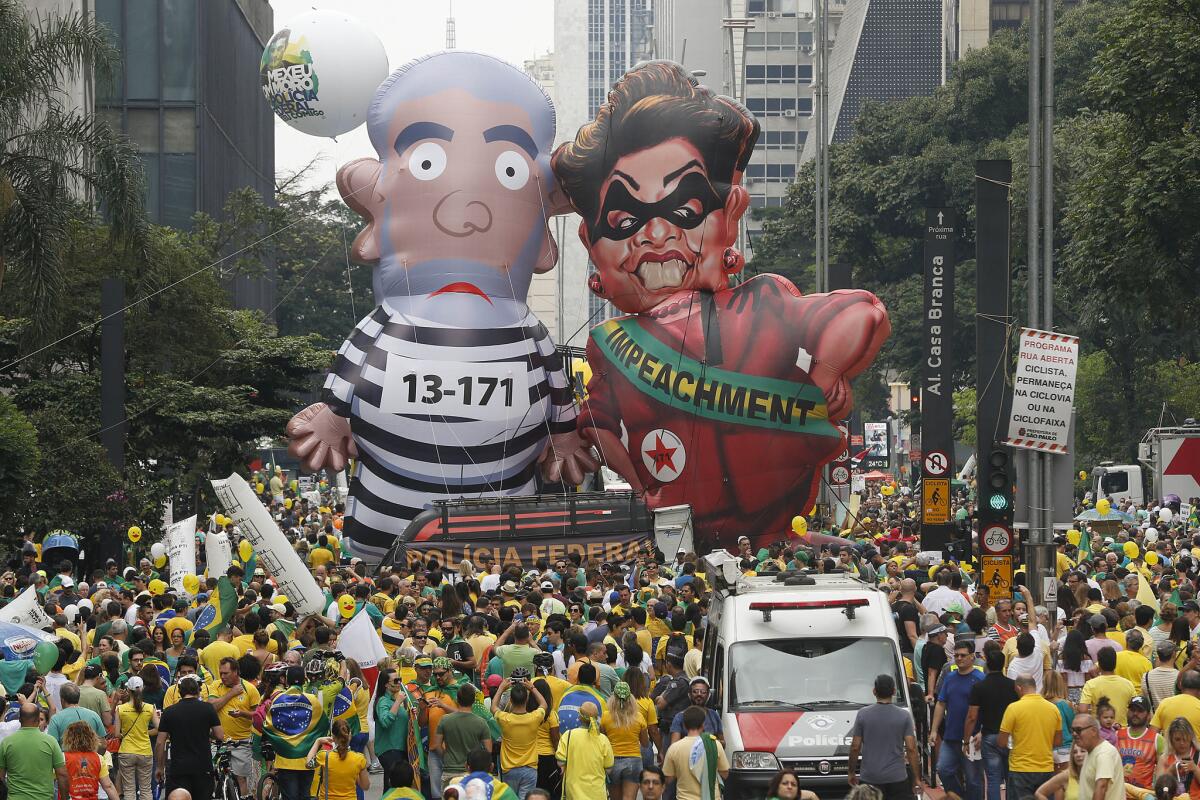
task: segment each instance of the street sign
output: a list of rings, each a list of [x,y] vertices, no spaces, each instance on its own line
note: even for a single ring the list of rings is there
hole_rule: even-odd
[[[1043,578],[1043,603],[1048,605],[1057,602],[1057,594],[1058,582],[1056,578],[1052,576],[1047,576]]]
[[[946,452],[938,450],[934,450],[924,456],[924,467],[927,474],[932,477],[939,477],[945,475],[949,470],[949,459]]]
[[[1077,337],[1022,327],[1013,387],[1013,396],[1006,444],[1016,447],[1058,454],[1067,453],[1070,446],[1068,435],[1071,420],[1080,342]]]
[[[944,525],[950,522],[950,479],[937,479],[925,478],[922,482],[922,523],[928,525]]]
[[[1009,529],[1001,525],[990,525],[984,529],[980,537],[981,547],[985,553],[994,554],[1001,554],[1010,553],[1012,546],[1012,535]]]
[[[850,470],[844,465],[839,464],[833,467],[830,474],[830,483],[836,486],[847,485],[850,481]]]
[[[1012,599],[1013,560],[1011,555],[991,556],[984,555],[982,561],[981,582],[988,587],[990,594],[990,599],[993,603],[999,599]]]

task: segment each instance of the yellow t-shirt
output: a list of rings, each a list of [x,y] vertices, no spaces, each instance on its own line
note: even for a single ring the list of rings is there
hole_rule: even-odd
[[[636,639],[637,643],[645,655],[650,656],[653,650],[653,646],[652,635],[648,628],[643,628],[635,631]]]
[[[347,752],[345,758],[338,756],[336,751],[321,751],[317,752],[316,759],[318,770],[315,774],[323,782],[313,791],[313,796],[325,800],[356,800],[356,780],[361,771],[366,768],[366,760],[362,754],[352,751]],[[327,790],[324,775],[328,775]]]
[[[238,649],[238,658],[254,649],[253,634],[243,634],[235,637],[232,641],[231,644]],[[278,656],[279,643],[272,638],[268,640],[266,650]]]
[[[646,629],[650,632],[651,636],[655,638],[668,636],[670,633],[670,629],[666,621],[649,614],[646,624]]]
[[[669,636],[664,636],[659,639],[654,657],[656,661],[662,661],[665,657],[665,651]],[[683,634],[689,649],[694,648],[694,641],[692,635]]]
[[[1010,734],[1009,770],[1016,772],[1054,772],[1053,745],[1055,734],[1060,732],[1062,727],[1061,715],[1057,707],[1040,695],[1031,693],[1025,695],[1006,709],[1000,727],[1001,731]]]
[[[1100,675],[1085,682],[1080,696],[1079,703],[1094,707],[1102,697],[1108,697],[1115,710],[1117,722],[1122,726],[1127,725],[1127,711],[1129,702],[1138,690],[1125,678],[1114,674],[1112,675]]]
[[[1060,580],[1068,571],[1074,567],[1074,562],[1067,556],[1063,553],[1057,551],[1056,556],[1056,564],[1057,576]]]
[[[136,712],[132,703],[125,703],[118,706],[117,711],[118,722],[117,733],[122,736],[119,753],[128,754],[150,756],[152,752],[148,731],[155,711],[154,707],[149,703],[144,702],[140,713]]]
[[[370,692],[364,687],[360,687],[353,691],[353,697],[358,717],[361,732],[369,732],[369,727],[368,715],[370,704]]]
[[[1120,644],[1123,648],[1127,647],[1124,633],[1118,630],[1107,630],[1105,636],[1111,640]]]
[[[675,780],[678,800],[701,800],[701,788],[698,780],[691,770],[689,761],[692,750],[697,741],[697,736],[685,736],[668,748],[663,765],[664,775]],[[729,764],[723,746],[716,740],[718,772],[728,770]]]
[[[164,696],[163,705],[164,710],[179,702],[180,697],[178,684],[172,684],[167,690]]]
[[[657,710],[653,699],[648,696],[643,698],[638,698],[638,703],[644,720],[646,724],[647,729],[658,725],[658,721]]]
[[[641,757],[640,740],[641,732],[646,729],[646,721],[640,712],[632,724],[622,727],[617,727],[611,711],[609,710],[602,715],[601,722],[603,730],[609,738],[613,751],[614,757]]]
[[[539,707],[527,713],[518,714],[504,711],[495,711],[494,716],[499,724],[502,733],[501,742],[501,769],[505,771],[519,767],[536,767],[538,759],[537,746],[538,731],[546,717],[545,710]]]
[[[77,634],[62,627],[60,627],[55,629],[55,634],[72,643],[75,651],[81,651],[81,640]]]
[[[1159,731],[1166,731],[1173,720],[1179,717],[1183,717],[1189,721],[1195,730],[1200,730],[1200,700],[1191,694],[1179,694],[1161,701],[1155,713],[1151,724]]]
[[[595,734],[586,728],[574,728],[560,738],[556,752],[556,760],[563,765],[563,796],[567,798],[587,798],[604,797],[606,793],[606,770],[614,764],[614,756],[609,739],[602,733]]]
[[[1118,675],[1127,679],[1137,688],[1141,685],[1142,676],[1153,668],[1151,662],[1139,652],[1126,650],[1116,652],[1116,664],[1114,672]]]
[[[545,680],[550,689],[551,697],[545,699],[550,709],[550,712],[538,729],[536,745],[538,755],[553,755],[554,751],[550,743],[550,729],[558,726],[558,720],[555,711],[564,694],[572,688],[572,684],[567,681],[552,675],[548,675],[538,680]]]
[[[219,674],[219,664],[224,657],[239,658],[242,654],[236,646],[229,642],[218,640],[212,642],[199,652],[199,661],[210,674],[215,676]]]
[[[260,701],[260,695],[256,687],[248,681],[242,680],[243,692],[226,703],[217,713],[226,737],[236,740],[249,739],[253,731],[252,720],[253,713]],[[218,680],[206,685],[207,696],[210,700],[222,697],[230,689]],[[236,717],[229,715],[234,709],[240,712]]]
[[[334,559],[333,553],[329,549],[322,547],[317,547],[310,551],[308,558],[309,566],[314,569],[319,566],[325,566],[331,563]]]

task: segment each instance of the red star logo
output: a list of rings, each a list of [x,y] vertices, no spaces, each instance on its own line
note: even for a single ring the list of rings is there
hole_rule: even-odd
[[[665,447],[660,434],[655,434],[655,447],[650,450],[646,450],[645,454],[651,457],[654,462],[654,469],[657,474],[665,467],[669,468],[672,472],[676,471],[673,457],[678,448],[674,447]]]
[[[1200,439],[1194,438],[1187,438],[1182,441],[1177,451],[1164,471],[1164,475],[1185,475],[1190,477],[1200,485]]]

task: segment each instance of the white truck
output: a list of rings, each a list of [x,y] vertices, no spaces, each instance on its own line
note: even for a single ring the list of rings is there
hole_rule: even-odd
[[[1138,448],[1138,464],[1118,464],[1103,462],[1092,470],[1094,495],[1098,498],[1106,496],[1115,503],[1128,499],[1138,505],[1148,502],[1152,505],[1160,502],[1168,495],[1177,495],[1183,503],[1190,503],[1192,498],[1200,497],[1200,423],[1188,418],[1182,426],[1149,429]]]
[[[851,729],[858,710],[874,702],[872,688],[877,674],[892,674],[898,687],[895,703],[909,710],[911,696],[905,675],[895,620],[885,592],[847,575],[795,573],[747,577],[742,575],[735,558],[721,550],[704,557],[706,572],[715,587],[704,641],[702,671],[712,685],[712,703],[721,713],[725,748],[731,766],[726,795],[732,798],[761,797],[773,775],[782,767],[797,770],[803,787],[845,790]]]

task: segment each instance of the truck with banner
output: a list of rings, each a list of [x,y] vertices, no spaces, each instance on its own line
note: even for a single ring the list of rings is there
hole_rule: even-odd
[[[543,558],[552,565],[556,560],[577,552],[585,562],[590,559],[616,563],[634,561],[645,546],[656,546],[670,560],[678,549],[692,550],[690,510],[685,506],[651,511],[640,497],[629,491],[605,491],[507,498],[487,498],[438,501],[414,518],[381,563],[407,566],[432,557],[450,567],[465,559],[477,564],[489,559],[503,566],[516,565],[526,572]]]

